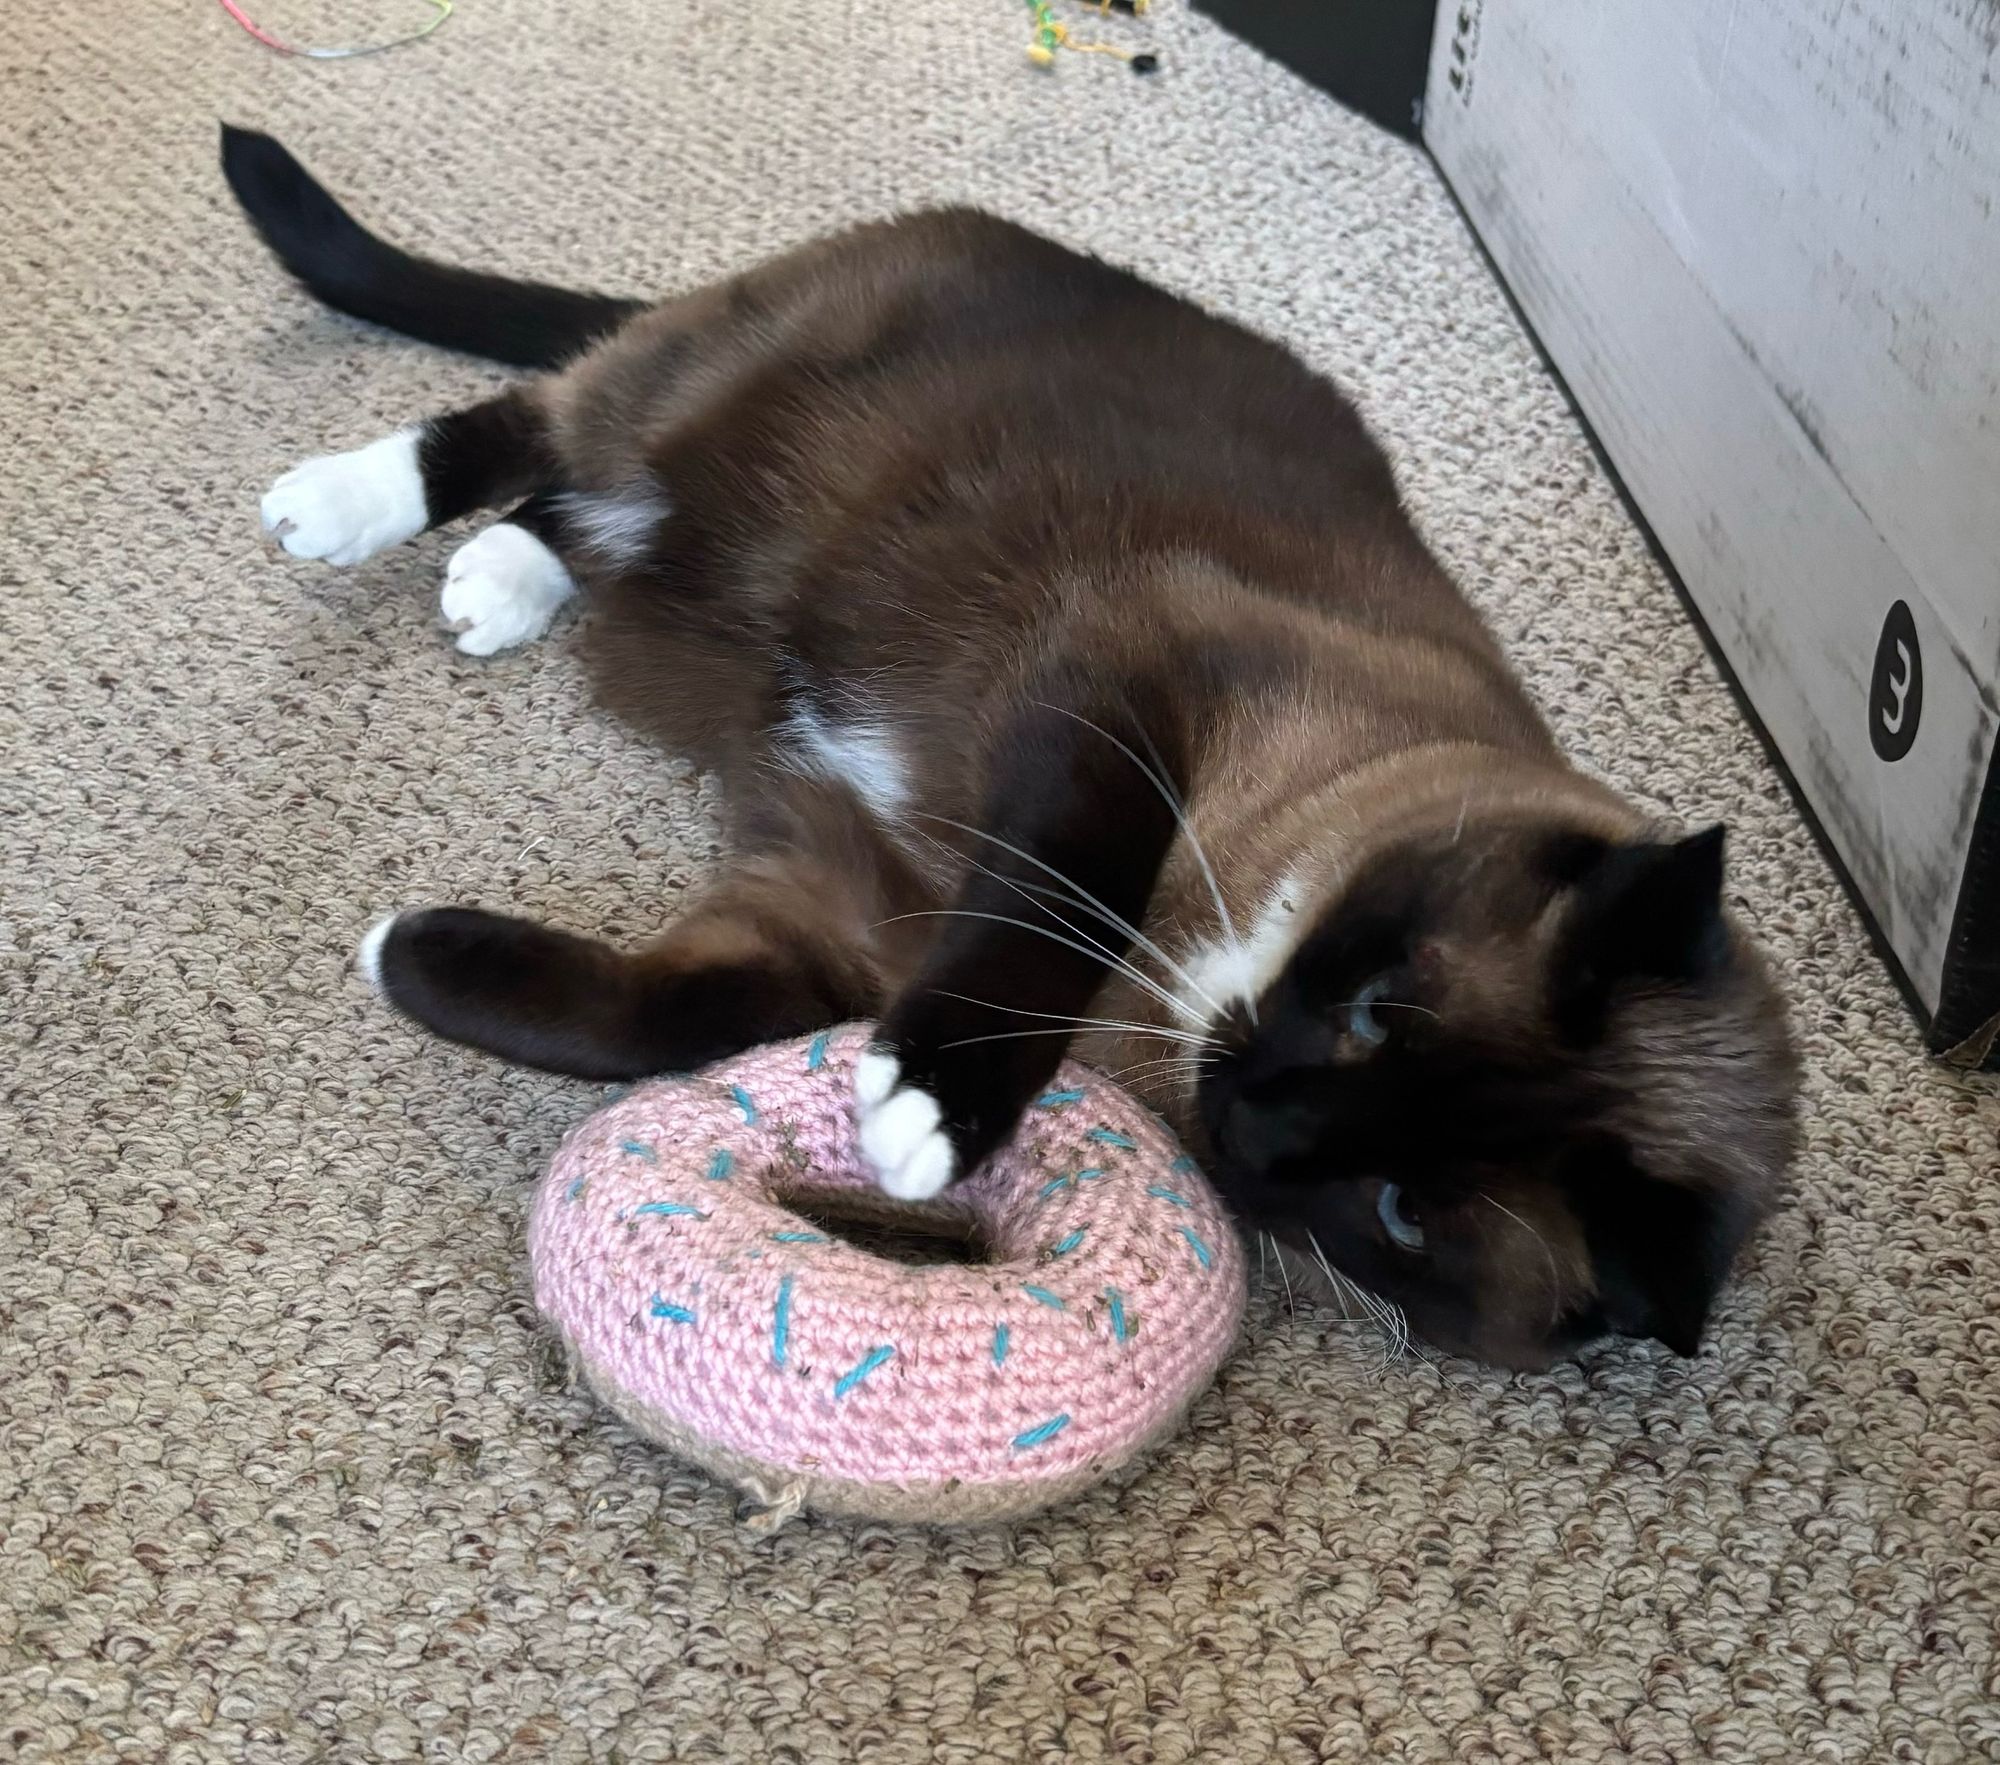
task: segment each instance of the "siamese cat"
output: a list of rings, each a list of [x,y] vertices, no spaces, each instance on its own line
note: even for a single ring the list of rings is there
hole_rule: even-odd
[[[361,965],[390,1005],[438,1034],[523,1064],[601,1080],[686,1070],[758,1043],[861,1017],[880,1025],[853,1099],[862,1151],[891,1196],[933,1196],[1002,1144],[1067,1052],[1126,1076],[1186,1140],[1245,1228],[1319,1260],[1448,1350],[1533,1368],[1614,1332],[1694,1353],[1719,1283],[1777,1191],[1794,1143],[1795,1060],[1772,980],[1724,909],[1723,830],[1670,831],[1567,763],[1487,630],[1412,528],[1384,456],[1345,397],[1281,347],[1095,259],[977,211],[918,213],[812,243],[723,283],[645,304],[442,268],[374,238],[269,137],[225,127],[222,164],[241,206],[285,267],[322,301],[365,320],[532,371],[508,392],[286,472],[262,500],[264,525],[294,557],[348,567],[436,525],[498,510],[448,561],[441,607],[462,651],[483,656],[538,638],[572,597],[600,705],[722,781],[735,856],[704,898],[637,951],[465,905],[398,912],[367,935]]]

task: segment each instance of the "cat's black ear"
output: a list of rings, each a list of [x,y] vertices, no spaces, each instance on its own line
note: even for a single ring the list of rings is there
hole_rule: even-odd
[[[1723,854],[1726,830],[1719,824],[1678,841],[1607,846],[1574,880],[1575,899],[1558,959],[1556,994],[1559,1015],[1572,1034],[1587,1035],[1598,1021],[1610,989],[1625,980],[1694,981],[1714,971],[1726,960],[1730,943],[1723,910]]]
[[[1598,1311],[1608,1329],[1623,1336],[1657,1340],[1683,1358],[1696,1354],[1718,1290],[1726,1278],[1743,1233],[1714,1199],[1685,1187],[1648,1177],[1623,1158],[1571,1179],[1570,1203],[1582,1222],[1598,1285]]]

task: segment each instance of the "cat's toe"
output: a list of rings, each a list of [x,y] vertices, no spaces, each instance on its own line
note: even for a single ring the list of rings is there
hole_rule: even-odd
[[[416,431],[404,431],[350,452],[308,460],[280,477],[260,501],[263,526],[294,556],[350,566],[421,532],[428,521]]]
[[[863,1056],[856,1069],[855,1086],[859,1148],[882,1191],[900,1200],[930,1200],[949,1186],[956,1174],[957,1156],[942,1126],[942,1110],[936,1099],[921,1088],[900,1083],[900,1067],[894,1056],[877,1051]]]
[[[384,992],[383,966],[383,951],[399,915],[392,912],[377,920],[363,937],[355,953],[355,967],[375,992]]]
[[[457,549],[448,564],[440,602],[443,619],[460,632],[456,646],[467,655],[487,656],[540,638],[575,587],[567,570],[555,553],[525,527],[497,522]]]

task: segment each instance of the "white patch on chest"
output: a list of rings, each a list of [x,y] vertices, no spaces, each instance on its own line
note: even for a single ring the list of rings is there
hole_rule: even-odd
[[[832,723],[808,706],[800,705],[791,710],[781,734],[790,751],[788,758],[796,769],[830,778],[849,787],[874,817],[885,822],[899,819],[907,808],[910,792],[907,767],[887,729],[865,722]]]
[[[567,493],[558,500],[565,528],[582,547],[613,564],[637,563],[649,551],[658,528],[671,512],[671,504],[656,491],[642,489],[608,494]]]
[[[1290,874],[1279,881],[1240,938],[1233,940],[1221,935],[1195,942],[1182,959],[1184,978],[1176,991],[1183,1004],[1198,1018],[1209,1022],[1234,1005],[1253,1003],[1276,978],[1297,947],[1306,924],[1303,879]]]

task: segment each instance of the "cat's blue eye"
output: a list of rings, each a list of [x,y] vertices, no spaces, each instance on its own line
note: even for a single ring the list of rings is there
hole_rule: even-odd
[[[1390,1239],[1402,1249],[1415,1253],[1423,1251],[1426,1242],[1424,1229],[1414,1217],[1400,1184],[1386,1182],[1381,1185],[1377,1202],[1377,1216]]]
[[[1387,1040],[1389,1031],[1379,1022],[1374,1010],[1375,1004],[1387,996],[1388,984],[1385,977],[1379,977],[1363,987],[1350,1004],[1348,1018],[1348,1031],[1358,1041],[1370,1047],[1379,1047]]]

